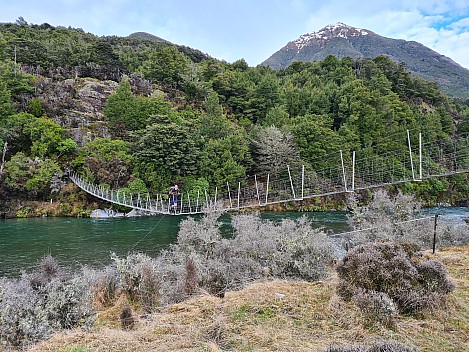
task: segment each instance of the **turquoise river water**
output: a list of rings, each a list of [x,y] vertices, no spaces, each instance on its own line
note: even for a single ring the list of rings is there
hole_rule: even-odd
[[[0,276],[14,277],[20,275],[22,271],[31,271],[42,257],[49,254],[55,257],[61,265],[73,268],[77,268],[83,265],[94,267],[101,267],[111,262],[111,251],[122,257],[131,252],[142,252],[154,257],[160,250],[168,246],[176,241],[179,224],[184,217],[174,216],[153,216],[149,217],[114,219],[64,218],[0,219]],[[261,214],[262,218],[277,220],[288,218],[294,219],[304,215],[311,219],[315,227],[324,227],[329,233],[339,233],[348,231],[347,216],[345,212],[308,213],[286,212],[266,212]],[[460,219],[469,215],[469,208],[437,208],[427,210],[427,214],[437,212],[448,218]],[[223,215],[219,220],[223,222],[222,231],[225,235],[229,236],[231,230],[230,223],[230,215]]]

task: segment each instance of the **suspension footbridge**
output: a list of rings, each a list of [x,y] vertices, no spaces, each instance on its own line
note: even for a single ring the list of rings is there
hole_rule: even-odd
[[[204,213],[215,209],[227,211],[236,211],[247,208],[262,207],[277,204],[337,194],[387,186],[401,183],[419,181],[469,172],[469,134],[448,140],[440,138],[424,141],[421,133],[412,137],[408,130],[397,142],[396,150],[379,155],[376,151],[370,152],[370,148],[349,152],[339,151],[333,155],[329,155],[316,165],[329,165],[315,170],[303,165],[286,165],[284,173],[274,175],[266,174],[253,176],[236,182],[217,186],[207,189],[185,190],[179,194],[177,204],[173,207],[167,194],[134,194],[121,190],[115,190],[90,182],[75,172],[70,172],[69,177],[76,185],[86,192],[105,201],[153,214],[163,214],[182,215]]]

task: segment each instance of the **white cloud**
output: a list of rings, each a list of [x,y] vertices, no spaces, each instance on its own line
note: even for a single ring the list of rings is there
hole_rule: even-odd
[[[467,18],[463,18],[460,20],[452,23],[447,27],[460,31],[469,31],[469,17],[465,17]]]

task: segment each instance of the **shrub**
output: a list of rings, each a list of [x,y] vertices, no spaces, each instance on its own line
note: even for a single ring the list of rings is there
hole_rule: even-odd
[[[418,351],[414,348],[398,342],[390,341],[387,341],[383,342],[376,343],[367,351],[370,352],[414,352]]]
[[[328,273],[328,267],[335,254],[333,242],[320,230],[312,228],[310,221],[304,217],[295,221],[291,220],[285,220],[280,223],[261,219],[258,214],[238,215],[232,217],[232,223],[234,230],[233,237],[228,239],[222,237],[220,231],[221,224],[217,220],[219,213],[208,213],[199,222],[191,218],[181,222],[177,244],[171,247],[172,258],[184,266],[186,258],[190,257],[196,269],[200,285],[210,293],[222,296],[226,290],[238,289],[244,286],[249,282],[262,278],[266,267],[273,277],[312,280],[324,278]]]
[[[50,255],[47,255],[38,262],[37,267],[37,271],[33,272],[27,276],[29,280],[32,287],[36,289],[40,289],[40,288],[45,286],[49,283],[56,277],[60,275],[64,275],[59,266],[57,260]]]
[[[112,258],[120,276],[120,282],[121,286],[129,296],[133,300],[141,302],[144,309],[149,312],[155,307],[159,305],[160,288],[162,279],[162,276],[156,268],[155,261],[143,254],[139,253],[133,253],[122,259],[113,254]]]
[[[449,279],[445,268],[441,263],[432,260],[419,262],[415,256],[416,252],[416,246],[386,242],[388,243],[376,243],[361,245],[356,247],[346,254],[336,267],[339,278],[337,289],[340,296],[347,300],[353,300],[354,296],[366,294],[374,295],[378,293],[386,294],[394,303],[401,313],[414,313],[427,308],[431,309],[440,306],[445,300],[447,294],[454,289],[454,285]]]
[[[52,332],[52,327],[49,321],[47,312],[43,307],[41,303],[41,296],[36,290],[31,287],[29,280],[23,278],[18,280],[8,280],[4,279],[0,286],[0,347],[22,347],[48,337]]]
[[[70,329],[79,326],[91,326],[94,319],[94,313],[91,302],[91,292],[90,288],[86,283],[82,276],[78,275],[66,281],[54,280],[48,284],[42,292],[42,306],[47,313],[50,324],[55,328],[60,329]]]
[[[255,280],[262,278],[267,269],[271,277],[315,280],[325,277],[328,273],[329,265],[334,256],[334,244],[321,230],[313,229],[310,222],[304,217],[296,221],[287,220],[278,224],[267,220],[263,220],[257,215],[239,215],[233,217],[234,234],[232,238],[222,238],[220,230],[221,223],[217,220],[221,212],[214,212],[204,215],[199,221],[189,218],[181,222],[177,242],[164,251],[156,258],[152,259],[141,254],[131,254],[124,258],[112,257],[119,273],[121,285],[131,299],[138,300],[150,311],[155,305],[162,305],[181,301],[194,294],[200,289],[222,297],[226,291],[238,289]]]
[[[459,246],[469,243],[469,224],[461,223],[457,223],[446,221],[439,220],[437,230],[437,247]]]
[[[194,253],[202,254],[206,257],[213,256],[214,247],[219,244],[222,238],[220,231],[221,222],[216,221],[222,213],[216,212],[207,213],[198,221],[191,217],[181,222],[177,240],[177,245],[172,247],[175,251],[183,252],[187,254]]]
[[[352,212],[348,222],[356,232],[352,233],[347,240],[348,245],[354,246],[365,243],[380,241],[409,242],[416,244],[422,248],[431,248],[433,239],[434,227],[434,218],[418,216],[421,206],[412,196],[399,193],[393,198],[383,190],[378,190],[373,195],[372,199],[368,205],[360,207],[358,206],[354,196],[350,196],[349,202]],[[469,238],[467,234],[469,231],[469,225],[456,223],[448,221],[444,221],[440,218],[437,229],[437,242],[438,246],[453,246],[465,244],[469,242]],[[418,220],[414,219],[419,217],[423,219]]]
[[[165,305],[182,301],[188,297],[186,293],[184,293],[185,282],[187,273],[184,265],[186,257],[179,257],[180,253],[177,253],[172,250],[166,250],[161,252],[159,256],[153,260],[153,267],[155,271],[155,275],[160,278],[159,287],[159,305]],[[196,258],[190,257],[194,259],[195,266],[198,267],[198,263],[196,262]]]
[[[420,209],[420,204],[411,196],[398,193],[395,197],[391,197],[385,190],[377,190],[373,195],[372,199],[368,205],[359,207],[352,198],[351,203],[352,212],[349,219],[349,223],[353,229],[358,231],[352,234],[350,241],[353,246],[365,243],[380,241],[411,242],[423,247],[428,247],[431,245],[433,230],[433,223],[430,219],[425,221],[414,222],[410,222],[415,216]]]
[[[367,349],[363,347],[359,346],[349,347],[335,346],[331,346],[324,352],[367,352]]]
[[[277,224],[272,221],[263,220],[257,215],[236,215],[232,221],[235,232],[231,249],[234,254],[241,257],[245,255],[257,262],[259,267],[269,267],[274,277],[313,280],[322,279],[328,275],[328,266],[335,255],[334,245],[329,237],[320,229],[313,229],[310,221],[305,217],[295,220],[286,219]],[[262,275],[262,269],[256,268],[258,275]]]
[[[103,306],[109,306],[113,301],[116,296],[117,291],[119,286],[119,274],[116,268],[111,266],[108,266],[103,269],[99,270],[95,270],[88,268],[83,268],[83,278],[84,280],[90,288],[91,291],[92,301],[99,304]]]
[[[154,265],[153,261],[148,260],[141,263],[140,266],[140,285],[138,295],[140,301],[144,310],[150,312],[160,305],[160,291],[159,293],[162,278],[159,274],[159,272],[154,269]]]
[[[59,273],[59,264],[57,260],[53,257],[51,255],[47,255],[40,261],[38,266],[39,268],[40,273],[41,273],[45,276],[51,278],[55,276]]]
[[[54,258],[47,256],[38,264],[38,270],[30,274],[25,274],[19,279],[3,280],[0,290],[0,346],[12,346],[21,347],[48,337],[54,329],[68,329],[80,326],[90,326],[94,318],[94,314],[91,304],[91,291],[84,277],[79,274],[72,276],[66,275],[64,270],[60,268]]]
[[[382,342],[377,342],[373,344],[369,349],[363,346],[343,347],[339,346],[331,346],[324,352],[418,352],[415,348],[410,347],[398,342],[390,341],[386,341]]]
[[[369,319],[373,321],[377,320],[382,324],[386,326],[392,326],[393,322],[393,318],[397,315],[397,308],[393,300],[387,294],[382,292],[368,291],[361,290],[357,289],[354,296],[352,297],[352,301],[356,304],[365,315]]]

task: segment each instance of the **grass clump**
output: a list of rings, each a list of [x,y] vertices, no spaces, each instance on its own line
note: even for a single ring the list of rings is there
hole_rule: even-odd
[[[133,316],[131,307],[128,305],[126,305],[122,307],[122,309],[120,315],[121,326],[123,330],[131,330],[134,328],[135,320]]]

